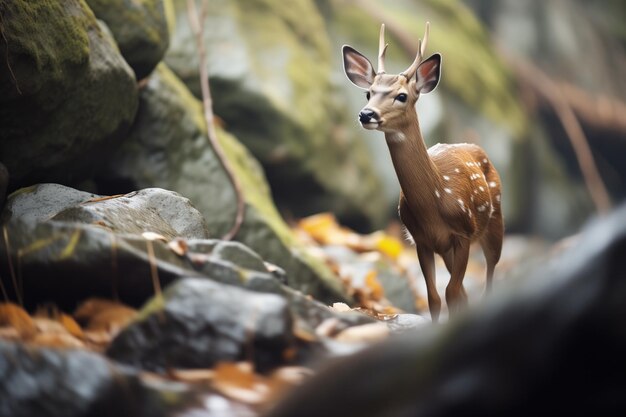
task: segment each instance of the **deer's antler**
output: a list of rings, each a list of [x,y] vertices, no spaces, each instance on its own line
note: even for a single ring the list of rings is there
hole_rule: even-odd
[[[422,61],[425,53],[429,34],[430,23],[426,22],[424,38],[419,40],[417,53],[415,59],[408,69],[401,73],[401,75],[405,76],[407,79],[413,77],[419,65]]]
[[[385,30],[385,26],[383,23],[381,26],[379,40],[379,48],[378,63],[378,67],[377,74],[381,74],[385,73],[384,61],[386,50],[388,46],[385,42],[385,36],[384,32]]]

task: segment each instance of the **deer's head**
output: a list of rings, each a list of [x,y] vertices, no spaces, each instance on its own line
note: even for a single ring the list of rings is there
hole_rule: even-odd
[[[359,121],[364,128],[372,130],[374,129],[386,132],[391,132],[399,130],[412,119],[408,115],[415,115],[415,105],[420,95],[431,91],[438,85],[441,69],[441,55],[437,53],[424,60],[423,55],[425,51],[429,28],[427,21],[424,39],[419,41],[418,51],[415,59],[409,68],[397,75],[386,74],[384,66],[384,59],[387,46],[384,39],[384,23],[381,27],[379,42],[378,70],[374,72],[374,67],[366,57],[348,45],[344,45],[342,49],[345,74],[354,85],[365,90],[368,103],[359,113]]]

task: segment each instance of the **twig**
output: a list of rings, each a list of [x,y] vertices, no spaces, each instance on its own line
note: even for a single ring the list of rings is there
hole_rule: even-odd
[[[502,54],[518,77],[551,105],[560,121],[571,143],[587,188],[598,212],[602,214],[610,211],[612,204],[609,194],[596,166],[587,138],[570,104],[557,84],[553,81],[541,70],[526,60],[515,57],[503,51]]]
[[[214,117],[206,61],[206,55],[203,34],[204,36],[204,20],[206,9],[206,0],[201,0],[201,8],[199,16],[196,6],[195,0],[187,0],[187,12],[190,25],[195,36],[198,51],[199,69],[199,73],[202,95],[202,99],[205,119],[207,127],[207,135],[213,149],[229,179],[233,187],[237,201],[237,208],[235,221],[230,231],[221,238],[224,240],[232,240],[237,234],[244,220],[245,206],[244,195],[238,180],[235,175],[218,141],[214,123]]]
[[[3,226],[2,228],[6,254],[8,262],[9,270],[14,288],[16,295],[17,300],[19,305],[23,306],[22,294],[21,293],[20,288],[17,281],[12,259],[10,254],[10,250],[8,234],[6,226]]]

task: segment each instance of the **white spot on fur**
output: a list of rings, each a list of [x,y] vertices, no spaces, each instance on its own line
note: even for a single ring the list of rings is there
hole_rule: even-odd
[[[470,208],[468,211],[468,214],[469,218],[472,218],[473,214]]]
[[[457,199],[457,201],[459,204],[463,212],[467,211],[466,210],[464,202],[462,199]]]
[[[501,200],[501,196],[499,193],[495,198],[497,202],[500,202]]]
[[[440,198],[441,196],[439,191],[437,190],[435,190],[435,194],[437,198]]]
[[[444,188],[444,191],[449,194],[452,194],[452,190],[449,188]]]
[[[479,189],[482,193],[483,192],[485,191],[484,187],[480,186],[479,185]]]
[[[478,206],[477,210],[480,212],[484,212],[486,210],[487,206],[485,205],[482,205]]]
[[[483,163],[487,164],[488,162],[487,158],[484,158],[483,161]]]
[[[497,184],[495,181],[491,181],[490,183],[489,181],[489,187],[494,188],[498,185]]]
[[[449,181],[450,179],[450,177],[446,175],[443,175],[443,179],[446,181]]]
[[[474,197],[472,194],[471,199],[472,204],[474,201]]]
[[[460,173],[460,169],[459,168],[455,168],[454,172],[455,170],[455,173]]]

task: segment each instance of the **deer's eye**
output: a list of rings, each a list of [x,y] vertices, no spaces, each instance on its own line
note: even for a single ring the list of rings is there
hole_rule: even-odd
[[[399,94],[398,94],[395,99],[398,101],[403,102],[403,103],[407,101],[407,94],[403,93]]]
[[[366,93],[366,99],[369,100],[370,100],[370,96],[371,96],[369,91],[367,92]]]

